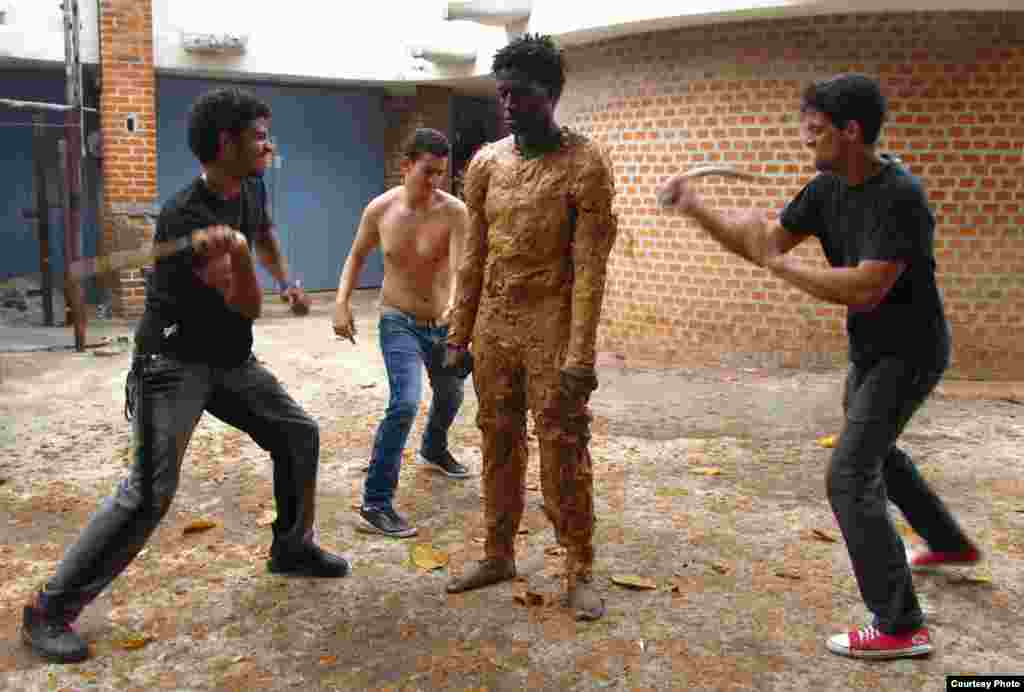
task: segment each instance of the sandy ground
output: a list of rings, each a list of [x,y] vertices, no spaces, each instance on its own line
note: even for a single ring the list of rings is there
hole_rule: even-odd
[[[476,592],[448,597],[442,588],[450,574],[482,556],[479,478],[453,482],[417,465],[408,454],[396,504],[421,529],[418,537],[403,542],[357,532],[355,515],[372,438],[387,397],[370,291],[358,295],[358,345],[336,340],[330,328],[330,295],[320,295],[310,316],[297,319],[275,304],[256,329],[256,351],[322,426],[319,525],[322,542],[351,558],[355,574],[339,581],[278,578],[264,571],[273,500],[269,459],[251,440],[207,415],[191,443],[175,505],[145,552],[79,622],[95,656],[83,664],[61,667],[40,662],[26,653],[17,640],[22,604],[127,469],[131,430],[123,415],[123,380],[131,355],[123,348],[0,354],[0,689],[9,690],[851,690],[941,690],[948,674],[1024,673],[1019,639],[1024,569],[1024,411],[1021,386],[949,382],[922,410],[904,436],[904,445],[987,553],[988,560],[973,570],[915,580],[930,617],[937,652],[926,659],[876,663],[840,659],[824,650],[825,637],[867,618],[822,487],[828,452],[816,440],[839,430],[842,371],[733,369],[712,365],[654,367],[617,354],[603,354],[593,406],[597,509],[597,578],[609,615],[597,624],[576,624],[558,605],[561,559],[541,510],[534,439],[519,557],[520,580]],[[472,391],[451,433],[452,451],[476,471],[481,468]],[[422,544],[449,557],[448,565],[431,571],[417,567],[410,555]],[[626,575],[648,580],[653,589],[633,590],[611,582]],[[113,322],[106,332],[128,334],[130,324]],[[201,519],[214,525],[204,531],[185,531]],[[918,540],[894,514],[908,541]],[[418,444],[422,414],[409,441]]]

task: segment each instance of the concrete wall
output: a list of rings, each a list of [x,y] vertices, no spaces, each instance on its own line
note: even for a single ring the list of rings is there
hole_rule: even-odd
[[[814,175],[811,159],[797,137],[797,108],[800,91],[808,81],[842,71],[862,71],[879,78],[890,100],[891,116],[879,148],[900,156],[925,183],[938,220],[937,239],[938,277],[953,328],[955,372],[975,376],[1024,377],[1024,119],[1024,12],[957,12],[834,16],[742,23],[652,33],[569,49],[569,82],[558,110],[559,120],[587,132],[610,148],[615,166],[622,234],[614,250],[600,337],[600,348],[674,358],[701,354],[747,361],[797,365],[841,361],[845,352],[844,308],[816,301],[726,252],[693,224],[655,209],[655,187],[670,174],[701,163],[723,162],[769,176],[767,185],[709,182],[704,189],[721,208],[757,207],[772,216]],[[818,243],[812,239],[796,250],[809,261],[821,261]]]

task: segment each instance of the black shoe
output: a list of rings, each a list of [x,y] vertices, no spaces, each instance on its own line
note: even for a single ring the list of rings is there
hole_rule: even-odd
[[[363,507],[358,511],[365,523],[360,528],[366,531],[370,531],[397,538],[404,538],[413,536],[417,534],[417,529],[411,525],[392,508],[380,509]]]
[[[438,470],[450,478],[467,478],[471,475],[469,469],[465,466],[456,461],[450,452],[446,451],[442,456],[433,458],[426,457],[421,451],[417,456],[420,462]]]
[[[303,543],[300,549],[271,549],[271,557],[267,564],[269,573],[291,576],[303,576],[325,578],[341,578],[350,575],[350,565],[344,558],[330,554],[312,543]]]
[[[23,643],[39,656],[49,661],[60,663],[71,663],[85,661],[89,655],[88,644],[74,631],[68,619],[50,616],[34,604],[24,606],[23,623],[21,632]]]

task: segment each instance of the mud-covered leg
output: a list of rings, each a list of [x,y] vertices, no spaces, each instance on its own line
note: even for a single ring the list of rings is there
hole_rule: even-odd
[[[566,574],[567,584],[565,601],[578,620],[596,620],[605,614],[604,602],[594,589],[592,571],[594,558],[593,537],[594,518],[593,503],[593,468],[588,448],[590,416],[584,400],[568,402],[563,400],[559,405],[552,403],[538,419],[538,426],[546,513],[554,524],[557,539],[566,549]]]
[[[516,574],[514,557],[514,541],[524,509],[525,475],[527,461],[526,414],[523,371],[511,355],[479,341],[475,353],[474,381],[479,404],[477,422],[482,434],[483,473],[482,478],[486,527],[485,560],[462,576],[451,580],[447,587],[449,593],[466,591],[513,578]]]

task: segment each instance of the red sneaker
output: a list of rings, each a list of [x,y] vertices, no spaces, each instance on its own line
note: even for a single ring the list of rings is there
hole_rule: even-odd
[[[887,659],[929,655],[933,650],[928,629],[924,627],[897,635],[888,635],[870,624],[848,633],[836,635],[827,639],[827,648],[834,653],[854,658],[866,658]]]
[[[907,561],[911,570],[917,572],[930,571],[944,566],[960,567],[973,565],[980,561],[981,557],[980,551],[973,547],[961,552],[946,552],[932,551],[924,547],[907,550]]]

